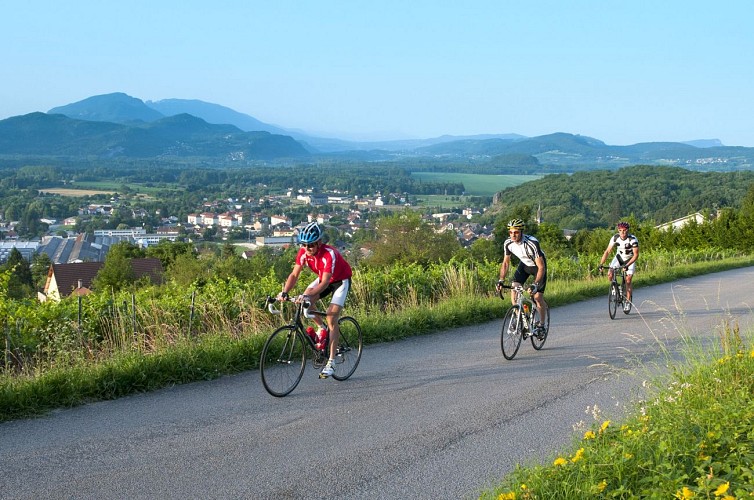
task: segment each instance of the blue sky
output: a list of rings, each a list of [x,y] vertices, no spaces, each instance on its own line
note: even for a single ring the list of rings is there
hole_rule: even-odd
[[[719,138],[725,145],[754,147],[754,33],[754,3],[749,0],[699,1],[526,0],[454,1],[344,1],[168,0],[96,1],[0,0],[0,44],[4,51],[0,68],[0,119],[68,104],[95,95],[121,91],[145,101],[171,98],[194,99],[220,104],[269,123],[322,135],[358,139],[423,138],[450,135],[516,133],[531,137],[560,131],[590,136],[614,145]]]

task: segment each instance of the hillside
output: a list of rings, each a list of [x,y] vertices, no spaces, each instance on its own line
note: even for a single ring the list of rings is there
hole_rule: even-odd
[[[666,222],[692,213],[729,207],[740,208],[741,201],[754,186],[754,171],[722,173],[690,171],[675,167],[644,166],[628,167],[613,171],[608,170],[551,175],[502,191],[495,196],[495,203],[485,216],[493,218],[500,214],[507,214],[524,205],[529,206],[533,214],[541,205],[544,221],[553,223],[563,228],[576,229],[612,226],[617,220],[631,216],[642,221]]]
[[[305,148],[291,137],[263,132],[244,132],[231,125],[215,125],[190,115],[179,115],[148,122],[137,121],[129,124],[75,119],[59,114],[33,113],[0,121],[0,155],[19,155],[69,157],[129,158],[174,157],[201,157],[227,161],[250,160],[268,160],[286,158],[303,158],[309,155]]]

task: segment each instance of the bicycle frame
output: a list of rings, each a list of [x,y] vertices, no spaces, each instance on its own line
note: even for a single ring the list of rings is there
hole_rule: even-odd
[[[619,303],[625,315],[629,314],[632,304],[626,297],[626,280],[627,270],[622,266],[600,266],[600,269],[610,269],[612,276],[608,297],[608,310],[610,318],[614,320]]]
[[[314,368],[321,368],[328,362],[331,346],[327,345],[322,349],[317,349],[315,341],[305,332],[304,318],[312,318],[316,315],[323,317],[328,313],[317,311],[310,311],[311,303],[300,299],[286,298],[286,302],[295,304],[294,312],[289,322],[276,329],[265,342],[260,357],[260,373],[264,387],[272,396],[283,397],[290,393],[298,384],[303,376],[307,357],[311,358]],[[333,361],[334,371],[331,378],[340,381],[348,379],[354,372],[360,361],[363,345],[363,335],[360,326],[356,320],[349,316],[343,316],[338,319],[339,337],[337,349]],[[269,313],[281,316],[284,311],[274,308],[275,298],[267,297],[266,302]]]
[[[549,307],[543,319],[535,302],[530,295],[526,295],[523,285],[508,285],[502,284],[499,294],[502,300],[506,300],[502,289],[508,289],[516,293],[516,299],[506,313],[501,334],[501,349],[505,358],[512,360],[518,351],[522,339],[530,338],[535,351],[542,349],[549,332]],[[538,321],[543,326],[536,333],[534,326]]]

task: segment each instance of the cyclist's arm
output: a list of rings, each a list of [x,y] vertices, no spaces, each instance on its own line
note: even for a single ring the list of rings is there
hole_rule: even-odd
[[[602,266],[610,254],[611,251],[613,247],[612,238],[611,239],[611,240],[602,256],[602,257],[600,261],[600,266]]]
[[[332,273],[325,272],[321,274],[318,285],[308,290],[308,294],[313,295],[319,296],[324,290],[326,290],[330,283],[332,278]]]
[[[535,263],[537,267],[537,272],[535,278],[535,283],[542,283],[546,275],[546,263],[543,257],[541,255],[535,259]]]
[[[500,281],[504,281],[511,261],[510,255],[505,255],[502,262],[499,277]]]
[[[638,260],[639,252],[639,246],[635,247],[634,246],[632,258],[625,264],[626,269],[627,268],[632,264]]]
[[[290,290],[294,288],[297,282],[301,272],[302,268],[300,264],[296,263],[293,268],[292,272],[290,273],[283,286],[282,292],[287,294]]]

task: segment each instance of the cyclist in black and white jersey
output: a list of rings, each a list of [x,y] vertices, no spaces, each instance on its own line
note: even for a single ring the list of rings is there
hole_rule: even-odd
[[[514,219],[508,222],[509,237],[504,242],[504,254],[499,276],[499,280],[496,289],[500,291],[511,262],[511,256],[514,255],[520,260],[513,277],[513,285],[523,285],[530,275],[535,278],[530,288],[533,299],[539,309],[541,318],[547,318],[547,305],[543,298],[547,280],[547,267],[546,258],[538,240],[533,236],[524,234],[525,223],[520,219]],[[517,299],[516,292],[512,290],[512,299],[514,303]],[[535,325],[536,328],[543,325]]]
[[[604,253],[600,262],[600,267],[604,264],[612,250],[616,248],[616,253],[609,266],[608,276],[609,280],[613,280],[613,267],[624,267],[626,270],[626,297],[630,303],[632,299],[632,278],[635,271],[635,263],[639,256],[639,242],[635,235],[629,233],[630,226],[628,222],[622,221],[617,224],[618,233],[612,236]],[[624,308],[630,307],[627,303]]]

